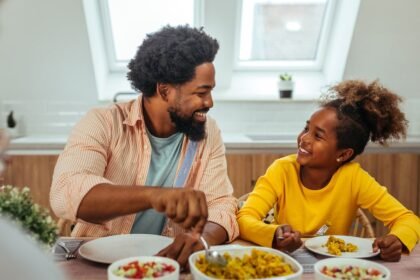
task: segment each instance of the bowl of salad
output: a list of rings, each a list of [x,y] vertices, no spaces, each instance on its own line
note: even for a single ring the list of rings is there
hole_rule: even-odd
[[[391,273],[388,268],[376,262],[370,261],[364,259],[348,258],[328,258],[316,262],[314,266],[315,278],[317,280],[345,279],[350,279],[379,280],[386,280],[391,279]]]
[[[123,259],[116,261],[109,266],[107,270],[108,278],[110,280],[142,279],[174,280],[176,280],[179,278],[180,268],[178,263],[174,260],[168,258],[155,256],[139,256],[137,257],[131,257]]]

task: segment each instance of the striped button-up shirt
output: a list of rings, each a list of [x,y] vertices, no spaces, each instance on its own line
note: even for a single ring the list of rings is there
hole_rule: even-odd
[[[54,171],[52,187],[50,193],[50,200],[51,206],[57,216],[72,221],[76,221],[76,225],[72,232],[72,236],[91,236],[96,237],[130,233],[136,213],[116,218],[101,224],[88,223],[76,217],[79,206],[85,195],[94,187],[99,184],[129,185],[134,187],[144,185],[148,173],[151,156],[151,147],[147,134],[142,111],[142,96],[137,99],[126,103],[116,104],[108,108],[100,108],[91,110],[74,128],[71,133],[66,147],[59,157]],[[204,192],[206,196],[208,207],[208,220],[222,226],[227,231],[230,242],[237,237],[239,232],[236,220],[236,200],[233,196],[233,189],[228,177],[224,146],[219,129],[214,120],[209,117],[206,123],[207,136],[199,143],[195,157],[185,185]],[[169,221],[163,231],[162,235],[173,236],[184,230]],[[178,169],[184,158],[189,139],[184,136]]]

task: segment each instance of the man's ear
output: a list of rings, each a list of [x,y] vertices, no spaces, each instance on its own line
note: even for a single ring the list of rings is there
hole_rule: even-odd
[[[156,89],[157,95],[161,97],[164,101],[168,101],[169,87],[169,85],[165,83],[157,83]]]

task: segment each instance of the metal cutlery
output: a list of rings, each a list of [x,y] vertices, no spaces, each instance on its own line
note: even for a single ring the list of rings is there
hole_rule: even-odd
[[[227,262],[223,255],[222,255],[218,252],[214,250],[210,250],[210,248],[208,244],[205,239],[201,236],[200,235],[200,240],[202,243],[205,249],[205,257],[207,261],[207,262],[220,266],[226,266]]]
[[[325,235],[329,228],[331,224],[331,223],[327,221],[326,223],[319,228],[315,234],[311,235],[301,235],[301,238],[311,238],[319,236],[321,236]],[[281,236],[277,237],[278,240],[283,240],[287,237]]]
[[[66,260],[74,259],[76,258],[76,254],[69,249],[63,241],[59,240],[56,242],[56,246],[57,245],[62,248],[65,252],[66,253],[65,256]]]

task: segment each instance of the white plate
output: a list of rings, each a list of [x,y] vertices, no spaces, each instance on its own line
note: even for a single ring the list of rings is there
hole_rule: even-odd
[[[146,234],[128,234],[124,235],[115,235],[96,239],[83,244],[79,249],[78,254],[86,259],[97,262],[109,264],[120,259],[136,256],[153,256],[173,242],[173,239],[165,236]]]
[[[336,237],[342,239],[347,243],[349,242],[358,246],[358,250],[355,252],[342,252],[341,256],[334,255],[329,253],[328,252],[327,248],[322,246],[328,241],[329,235],[325,236],[321,236],[312,238],[305,241],[305,247],[309,250],[315,253],[327,256],[334,257],[359,258],[367,258],[375,256],[379,254],[379,251],[373,253],[372,246],[373,240],[369,239],[362,238],[350,236],[332,235]]]

